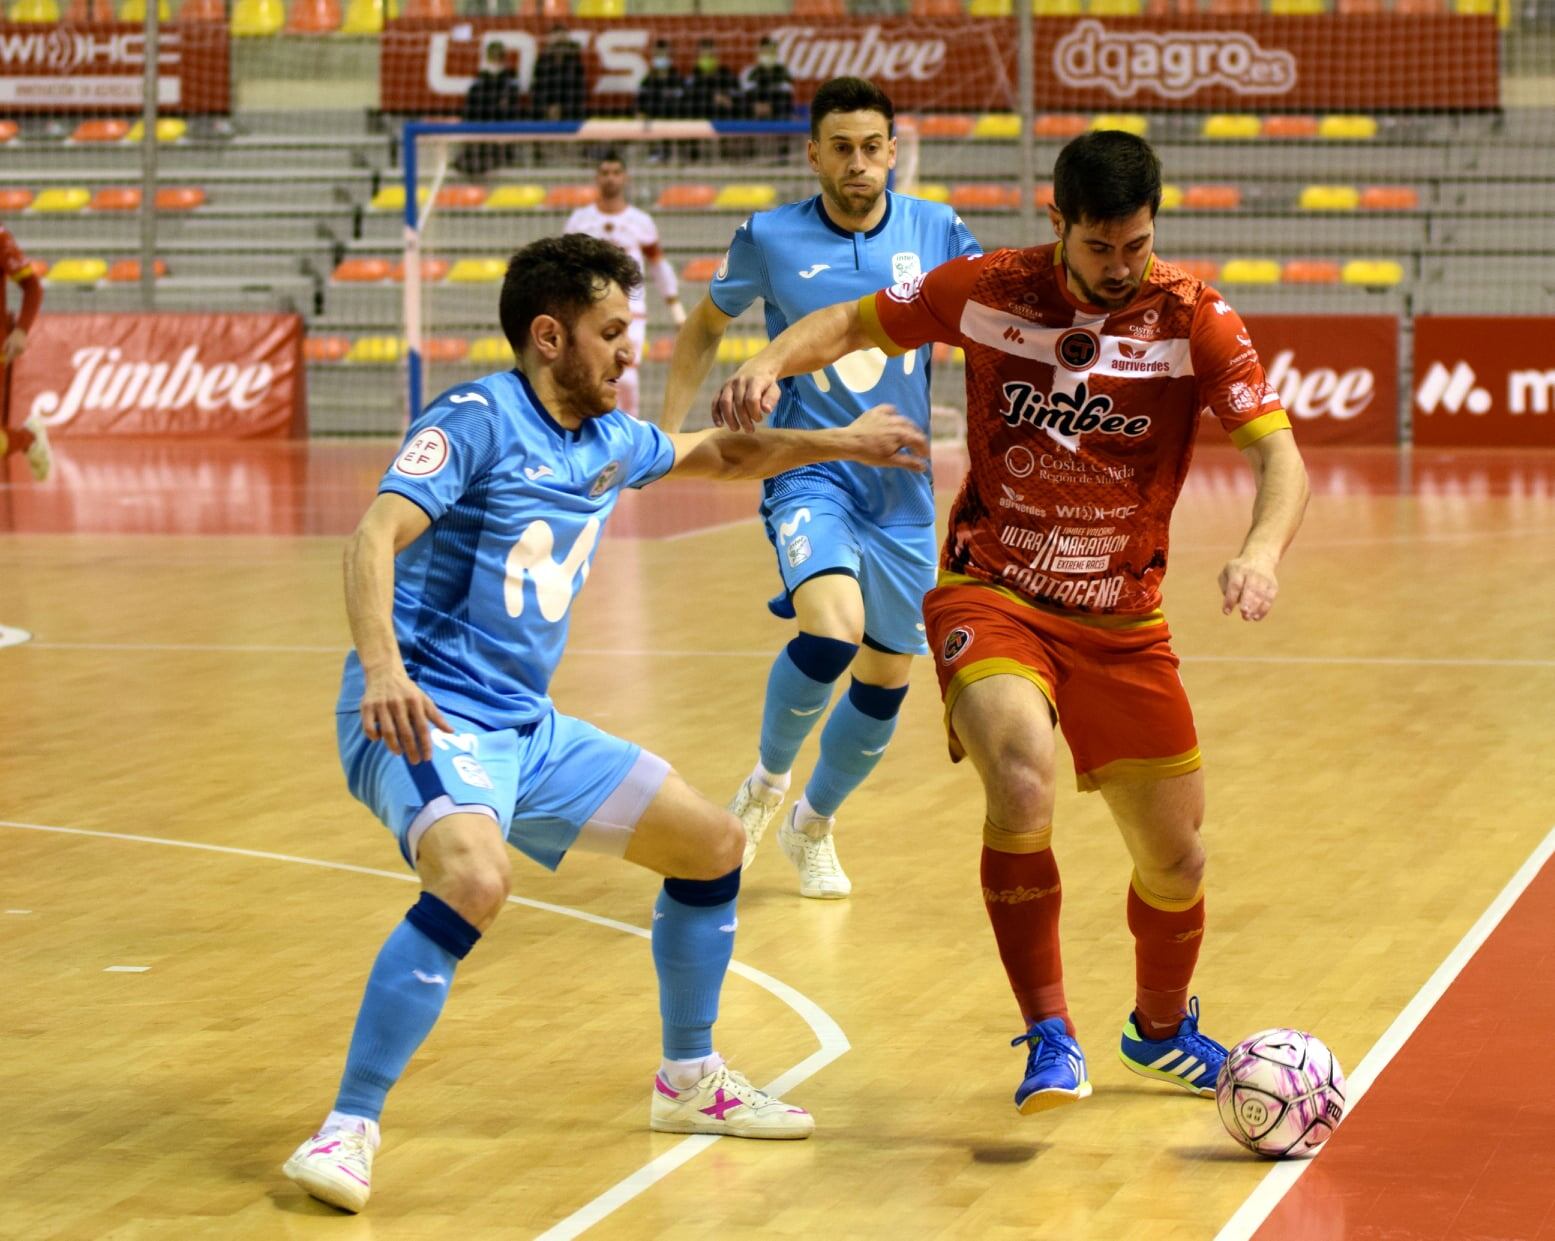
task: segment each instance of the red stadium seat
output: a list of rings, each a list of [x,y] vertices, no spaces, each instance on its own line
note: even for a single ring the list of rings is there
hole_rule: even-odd
[[[284,28],[287,33],[300,34],[327,34],[338,30],[342,24],[343,14],[338,0],[293,0],[290,6],[286,24]],[[187,0],[183,11],[187,11]]]
[[[918,118],[918,130],[921,138],[963,139],[970,136],[975,124],[971,117],[959,114],[929,114]]]
[[[1259,13],[1260,9],[1259,0],[1207,0],[1204,12],[1217,15],[1231,15],[1242,16]]]
[[[15,121],[7,119],[0,119],[0,144],[6,143],[14,139],[19,131],[19,126]]]
[[[714,186],[706,184],[671,184],[664,188],[655,204],[657,209],[704,209],[712,205],[717,195],[717,190]]]
[[[122,141],[130,131],[130,122],[118,119],[94,119],[81,121],[71,136],[71,141],[79,143],[102,143]]]
[[[1286,139],[1304,139],[1316,137],[1318,130],[1318,123],[1315,117],[1299,115],[1273,115],[1263,119],[1260,129],[1260,135],[1264,137]]]
[[[674,350],[675,338],[671,336],[656,336],[649,344],[646,361],[660,363],[666,363],[670,361]]]
[[[343,361],[351,347],[350,339],[343,336],[310,336],[304,339],[304,351],[305,359],[310,362],[332,363]]]
[[[173,211],[192,210],[204,205],[206,198],[205,191],[199,187],[164,187],[157,191],[155,202],[158,211]]]
[[[469,353],[469,342],[465,337],[451,336],[441,336],[424,339],[422,353],[425,360],[431,362],[455,362],[464,359]]]
[[[1329,260],[1305,259],[1294,259],[1286,262],[1282,267],[1281,278],[1283,282],[1297,284],[1324,284],[1339,283],[1341,275],[1340,263]]]
[[[1034,200],[1037,207],[1043,209],[1055,205],[1054,188],[1051,183],[1039,183],[1034,189]]]
[[[958,210],[1018,210],[1020,203],[1020,195],[1018,189],[1012,185],[995,183],[971,183],[954,186],[950,194],[949,204]]]
[[[1213,260],[1201,259],[1170,259],[1169,262],[1174,266],[1194,277],[1207,283],[1213,283],[1219,276],[1219,264]]]
[[[555,209],[572,209],[593,204],[597,196],[596,186],[590,184],[555,185],[547,193],[543,206]]]
[[[841,0],[792,0],[791,15],[797,18],[839,18],[847,15],[845,3]]]
[[[960,17],[964,14],[960,0],[910,0],[909,15],[915,18]]]
[[[386,280],[390,273],[390,263],[386,258],[354,257],[343,260],[337,267],[332,275],[332,280],[342,283],[376,283]]]
[[[1059,113],[1041,115],[1036,118],[1033,126],[1034,134],[1039,137],[1062,139],[1072,138],[1085,132],[1089,127],[1089,118],[1080,114]]]
[[[1368,210],[1399,211],[1416,211],[1420,205],[1420,196],[1417,189],[1407,186],[1369,186],[1362,191],[1359,200],[1360,208]]]
[[[179,9],[178,18],[180,22],[216,23],[227,21],[227,15],[224,0],[184,0]]]
[[[88,208],[93,211],[135,211],[140,207],[142,195],[140,189],[135,187],[105,187],[95,191]]]
[[[141,262],[137,259],[123,258],[112,263],[107,273],[106,280],[111,283],[132,283],[140,281],[142,273]],[[155,277],[160,280],[169,274],[166,262],[162,258],[155,258],[153,266]]]
[[[1182,204],[1184,208],[1196,210],[1226,210],[1235,209],[1241,205],[1241,192],[1238,187],[1230,185],[1192,185],[1185,190]]]
[[[702,257],[691,259],[686,263],[681,272],[681,280],[693,283],[698,283],[711,281],[722,262],[722,256],[717,257]]]
[[[477,209],[486,201],[488,190],[483,186],[462,184],[446,186],[439,190],[436,199],[436,205],[441,208],[462,209]]]
[[[441,258],[424,258],[421,263],[421,279],[423,283],[436,283],[445,279],[450,268],[449,260]],[[406,269],[403,260],[394,264],[390,274],[390,279],[397,283],[403,283]]]
[[[23,188],[0,188],[0,212],[19,212],[26,209],[33,200],[34,195],[31,190]]]

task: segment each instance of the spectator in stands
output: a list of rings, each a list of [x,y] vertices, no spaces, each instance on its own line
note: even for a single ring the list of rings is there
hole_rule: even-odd
[[[692,72],[685,80],[685,115],[699,119],[722,120],[737,118],[740,114],[743,98],[737,76],[719,58],[715,42],[711,37],[699,40],[696,61]]]
[[[494,42],[487,45],[482,66],[467,93],[462,111],[462,119],[474,122],[494,122],[516,120],[520,112],[519,89],[516,72],[509,66],[507,49],[501,44]],[[467,174],[480,175],[501,163],[510,148],[494,143],[467,144],[459,157],[458,166]]]
[[[670,118],[683,116],[684,82],[675,69],[668,39],[659,38],[653,46],[649,71],[640,82],[637,98],[637,113],[647,118]]]
[[[10,427],[11,367],[26,349],[30,330],[42,305],[43,287],[37,272],[4,224],[0,224],[0,479],[5,476],[4,457],[22,453],[34,478],[41,483],[51,471],[51,455],[46,430],[37,414],[27,418],[20,427]],[[14,322],[8,308],[8,279],[20,285],[22,292],[22,303]]]
[[[545,45],[536,58],[531,89],[532,112],[536,120],[555,121],[582,119],[586,111],[586,82],[581,50],[564,24],[558,23],[551,28]]]
[[[743,81],[746,110],[752,120],[789,120],[794,110],[794,89],[792,76],[786,66],[781,62],[777,45],[770,37],[763,37],[759,43],[756,62],[744,73]]]

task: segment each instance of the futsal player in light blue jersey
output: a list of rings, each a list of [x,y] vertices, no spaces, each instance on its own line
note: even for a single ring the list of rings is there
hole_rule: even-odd
[[[803,741],[829,705],[836,680],[851,669],[851,683],[825,720],[816,768],[779,831],[780,846],[798,871],[801,896],[844,899],[852,886],[838,859],[833,832],[837,811],[881,759],[908,687],[911,656],[926,653],[921,599],[934,585],[938,552],[931,478],[842,463],[799,468],[766,482],[762,510],[785,590],[771,605],[777,615],[798,618],[798,634],[776,657],[767,682],[757,763],[730,804],[747,832],[746,867],[790,787],[792,767]],[[760,297],[771,338],[808,313],[894,284],[909,283],[947,260],[981,250],[953,209],[885,189],[896,155],[893,104],[881,89],[861,78],[836,78],[819,88],[811,105],[808,157],[821,193],[750,218],[736,231],[725,261],[677,339],[660,424],[679,430],[711,366],[726,327]],[[843,427],[869,406],[886,401],[928,433],[931,350],[927,347],[890,358],[877,348],[852,353],[822,371],[785,380],[770,425],[790,428]]]
[[[911,422],[880,409],[839,430],[668,434],[617,409],[617,382],[632,362],[630,295],[642,280],[636,264],[616,247],[581,234],[536,242],[513,256],[501,293],[501,322],[519,366],[446,391],[418,418],[346,549],[345,585],[354,648],[346,662],[336,716],[340,755],[350,789],[391,831],[422,883],[421,896],[384,943],[368,977],[334,1109],[283,1170],[316,1198],[353,1212],[366,1206],[384,1099],[438,1019],[457,967],[503,908],[510,885],[508,844],[553,870],[571,848],[616,855],[667,877],[654,909],[652,953],[659,981],[664,1057],[651,1089],[650,1127],[659,1131],[802,1139],[814,1129],[810,1114],[763,1093],[724,1063],[711,1042],[722,981],[731,957],[744,834],[736,818],[694,792],[662,758],[556,710],[547,689],[566,642],[569,613],[622,487],[640,487],[669,474],[747,480],[841,457],[921,471],[928,443]]]

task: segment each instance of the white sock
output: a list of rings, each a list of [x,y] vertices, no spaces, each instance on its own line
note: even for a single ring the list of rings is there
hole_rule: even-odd
[[[794,822],[796,826],[805,822],[815,820],[825,820],[830,817],[821,815],[811,806],[806,796],[802,795],[796,806]]]
[[[791,772],[777,773],[770,772],[758,761],[752,773],[752,778],[774,791],[786,793],[791,785]]]
[[[367,1134],[372,1146],[376,1149],[380,1140],[380,1130],[378,1122],[362,1116],[331,1110],[320,1129],[320,1133],[336,1130],[343,1130]]]
[[[716,1051],[706,1057],[686,1060],[677,1060],[666,1058],[661,1060],[660,1073],[669,1084],[677,1091],[684,1091],[694,1086],[702,1079],[722,1066],[725,1061]]]

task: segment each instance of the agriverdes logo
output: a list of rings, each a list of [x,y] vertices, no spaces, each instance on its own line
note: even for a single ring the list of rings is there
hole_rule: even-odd
[[[1076,89],[1101,89],[1122,100],[1147,90],[1168,99],[1180,99],[1216,86],[1243,95],[1279,95],[1291,91],[1297,83],[1297,59],[1288,51],[1266,48],[1242,31],[1191,32],[1178,30],[1163,33],[1110,31],[1100,22],[1088,19],[1080,22],[1054,45],[1052,65],[1059,82]]]

